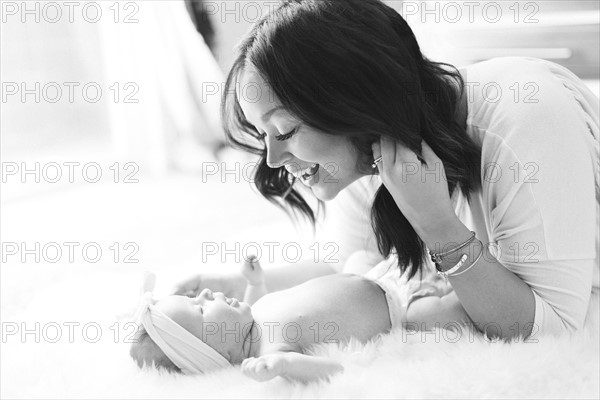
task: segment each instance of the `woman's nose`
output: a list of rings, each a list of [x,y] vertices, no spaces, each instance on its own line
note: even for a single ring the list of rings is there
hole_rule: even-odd
[[[266,139],[267,152],[267,156],[266,161],[267,165],[271,168],[280,168],[293,158],[287,149],[287,145],[273,138]]]

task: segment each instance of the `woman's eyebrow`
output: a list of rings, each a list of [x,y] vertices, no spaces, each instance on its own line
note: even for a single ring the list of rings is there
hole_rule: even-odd
[[[265,124],[267,121],[273,113],[282,109],[284,109],[285,108],[281,105],[279,106],[277,106],[272,109],[264,114],[261,119]]]

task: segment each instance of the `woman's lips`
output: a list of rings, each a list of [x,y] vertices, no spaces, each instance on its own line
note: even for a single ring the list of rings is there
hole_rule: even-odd
[[[309,167],[303,169],[299,169],[298,166],[293,163],[291,164],[285,165],[285,169],[297,179],[306,179],[315,174],[316,174],[319,168],[319,164],[316,163]]]
[[[302,175],[302,179],[306,180],[317,173],[319,168],[319,164],[316,164],[304,174]]]

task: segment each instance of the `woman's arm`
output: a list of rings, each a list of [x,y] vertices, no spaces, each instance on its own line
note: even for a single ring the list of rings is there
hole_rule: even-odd
[[[522,77],[539,83],[539,101],[528,103],[516,103],[504,95],[502,102],[494,105],[498,119],[492,118],[477,130],[483,139],[481,188],[471,193],[473,208],[464,203],[463,213],[469,225],[485,241],[482,256],[475,265],[462,274],[448,278],[465,310],[477,328],[493,336],[508,338],[522,336],[527,337],[536,332],[558,335],[575,332],[583,327],[591,293],[597,251],[594,244],[598,229],[594,174],[598,155],[591,152],[593,138],[597,136],[598,129],[591,116],[586,116],[570,89],[539,67],[528,66],[529,72]],[[449,249],[470,237],[470,231],[456,214],[450,196],[443,163],[425,142],[422,147],[423,164],[416,154],[398,143],[383,138],[373,148],[374,155],[382,155],[380,175],[399,208],[429,249]],[[468,257],[465,265],[470,266],[478,257],[481,245],[478,241],[443,261],[441,269],[446,270],[455,264],[464,251]],[[405,165],[417,168],[414,175],[406,173]],[[498,250],[491,254],[489,244]]]
[[[497,261],[489,251],[489,246],[478,246],[479,242],[462,250],[458,255],[467,254],[468,258],[465,265],[471,265],[479,255],[479,251],[485,251],[474,266],[464,273],[457,276],[450,276],[449,280],[462,306],[472,321],[476,328],[492,336],[507,338],[518,336],[528,337],[532,333],[535,314],[535,302],[532,290],[525,282]],[[457,217],[447,223],[438,224],[436,229],[428,229],[421,234],[423,239],[429,248],[439,248],[439,244],[454,243],[460,243],[470,237],[471,233]],[[443,270],[450,269],[459,259],[450,257],[441,264]]]
[[[474,262],[481,250],[482,255],[474,266],[458,276],[449,276],[449,280],[461,303],[476,327],[492,336],[507,338],[520,336],[527,337],[538,333],[558,335],[577,331],[583,327],[591,293],[593,268],[597,268],[591,255],[593,246],[575,256],[566,254],[558,256],[560,248],[553,249],[553,258],[548,258],[547,241],[534,239],[518,239],[519,236],[505,235],[501,227],[499,235],[503,238],[492,243],[501,260],[490,252],[490,245],[484,245],[482,249],[479,242],[460,252],[468,255],[467,266]],[[447,236],[442,233],[435,239],[426,239],[426,243],[454,243],[469,237],[468,229],[465,233]],[[575,235],[564,232],[562,248],[572,240]],[[522,220],[512,225],[527,227],[532,225],[524,215]],[[441,266],[445,270],[458,260],[450,258]],[[581,228],[586,231],[591,230],[583,228],[586,223],[582,221]],[[588,238],[576,238],[581,243]],[[449,233],[454,228],[447,227]],[[573,245],[569,251],[575,251]]]
[[[422,142],[422,155],[425,165],[417,158],[416,154],[398,142],[383,136],[380,141],[373,144],[373,154],[382,156],[379,172],[386,187],[405,216],[429,249],[452,248],[451,243],[460,243],[470,237],[471,232],[457,217],[451,203],[446,180],[431,174],[432,167],[444,165],[427,143]],[[487,253],[479,259],[478,264],[460,276],[452,277],[450,281],[465,310],[477,328],[493,336],[505,338],[521,335],[529,336],[533,328],[535,304],[533,293],[528,285]],[[471,247],[461,250],[457,257],[461,256],[464,251],[468,256],[466,265],[472,264],[479,254]],[[407,163],[417,169],[417,175],[407,175],[405,169]],[[448,259],[444,261],[443,270],[451,268],[458,260]]]

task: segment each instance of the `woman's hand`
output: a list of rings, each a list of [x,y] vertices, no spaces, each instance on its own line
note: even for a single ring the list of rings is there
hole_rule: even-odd
[[[246,285],[246,280],[240,273],[231,273],[229,274],[197,274],[183,280],[176,284],[172,292],[174,295],[182,295],[190,297],[196,297],[203,289],[208,288],[214,291],[221,291],[225,296],[235,298],[243,298]]]
[[[397,205],[419,235],[423,238],[423,234],[444,225],[456,218],[450,198],[447,181],[443,164],[441,160],[426,143],[422,140],[422,159],[427,163],[423,165],[415,153],[400,143],[388,137],[381,137],[380,142],[375,142],[372,146],[374,158],[382,157],[381,161],[376,164],[383,183],[394,199]]]

